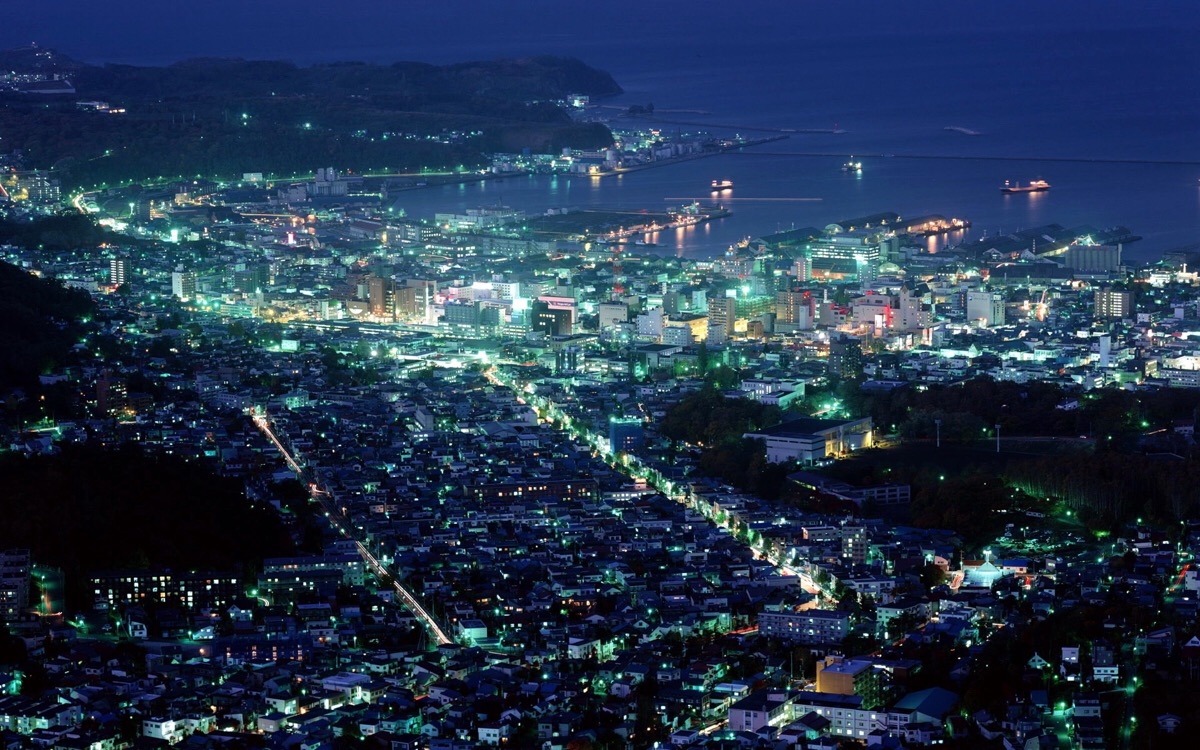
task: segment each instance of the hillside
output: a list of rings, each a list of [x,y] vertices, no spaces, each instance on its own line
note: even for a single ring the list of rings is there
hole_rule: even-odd
[[[14,71],[64,75],[77,90],[69,97],[0,93],[0,128],[9,147],[24,150],[31,167],[55,168],[67,188],[179,175],[229,177],[252,171],[285,176],[332,164],[355,171],[393,171],[478,165],[497,150],[553,152],[565,147],[596,148],[610,144],[613,136],[603,124],[574,122],[559,102],[572,93],[602,97],[622,91],[610,75],[571,58],[543,57],[470,62],[441,66],[410,62],[380,65],[351,62],[302,67],[286,62],[231,59],[194,59],[163,67],[83,64],[49,51],[14,50],[0,54],[0,67]],[[123,113],[86,111],[76,106],[79,101],[102,101]]]

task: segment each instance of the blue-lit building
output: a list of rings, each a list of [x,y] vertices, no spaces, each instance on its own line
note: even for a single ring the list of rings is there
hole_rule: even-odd
[[[644,429],[642,421],[636,418],[611,418],[609,422],[609,443],[613,452],[630,452],[641,448],[644,444]]]

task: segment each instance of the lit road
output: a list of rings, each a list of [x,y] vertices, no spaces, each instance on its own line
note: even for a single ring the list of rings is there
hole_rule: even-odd
[[[350,537],[352,527],[347,524],[345,517],[339,509],[330,505],[330,493],[313,483],[308,482],[304,469],[277,437],[266,416],[254,412],[253,419],[256,425],[276,447],[291,470],[304,482],[308,483],[310,494],[313,500],[318,503],[333,528],[343,535]],[[453,641],[410,591],[392,577],[380,562],[361,541],[354,539],[355,545],[360,555],[381,582],[389,581],[402,602],[428,629],[435,637],[440,645],[453,643]]]
[[[672,500],[704,514],[716,525],[732,535],[734,531],[729,523],[722,523],[709,515],[687,487],[665,478],[635,455],[627,453],[616,455],[607,453],[601,442],[601,436],[592,431],[550,399],[531,393],[526,393],[517,380],[503,378],[497,367],[489,367],[482,373],[491,384],[511,390],[520,403],[532,406],[540,418],[548,419],[597,452],[605,462],[618,471],[635,480],[643,482]],[[755,555],[774,565],[785,574],[799,576],[810,585],[810,593],[820,593],[834,603],[838,602],[832,593],[819,586],[804,572],[787,564],[785,559],[774,559],[752,544],[746,543],[746,547]]]

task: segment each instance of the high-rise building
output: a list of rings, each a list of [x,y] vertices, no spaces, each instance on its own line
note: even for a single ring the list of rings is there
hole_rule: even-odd
[[[923,295],[907,286],[902,286],[899,291],[898,304],[898,318],[897,329],[903,331],[913,331],[929,327],[932,323],[932,309],[923,302]]]
[[[398,318],[407,322],[431,323],[433,304],[437,289],[436,282],[431,280],[409,279],[402,285],[394,285],[395,307],[395,313]]]
[[[830,374],[848,378],[854,378],[862,376],[863,362],[863,354],[860,342],[853,337],[841,335],[830,339],[830,346],[828,366]]]
[[[535,300],[532,307],[531,329],[552,336],[569,335],[572,331],[572,312],[567,309],[552,307],[550,303],[542,300]]]
[[[968,291],[966,297],[966,314],[968,321],[981,321],[985,328],[1004,324],[1005,318],[1004,296],[1000,294],[988,291]]]
[[[556,374],[563,375],[572,374],[579,371],[584,361],[583,349],[577,346],[566,346],[559,350],[555,354]]]
[[[812,277],[812,261],[810,257],[803,254],[796,258],[794,269],[795,276],[798,281],[809,281]]]
[[[815,305],[815,300],[809,291],[791,290],[792,291],[777,291],[775,308],[777,323],[793,325],[800,329],[810,329],[813,324]]]
[[[1096,289],[1094,300],[1094,316],[1098,318],[1126,318],[1131,316],[1133,311],[1133,292],[1116,290],[1109,288]]]
[[[723,296],[710,301],[708,305],[709,330],[712,331],[714,326],[720,326],[724,336],[728,336],[733,332],[737,316],[737,301],[734,297]]]
[[[371,315],[377,318],[396,319],[396,283],[393,279],[374,277],[368,278],[368,298]]]
[[[129,262],[128,258],[120,257],[115,257],[110,260],[109,269],[109,283],[114,287],[127,284],[131,281]]]
[[[195,298],[197,291],[197,273],[190,271],[186,271],[181,268],[177,268],[172,274],[172,295],[181,301],[190,301]]]

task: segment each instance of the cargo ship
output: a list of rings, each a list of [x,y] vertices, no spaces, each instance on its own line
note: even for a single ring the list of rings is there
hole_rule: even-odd
[[[732,181],[728,180],[717,180],[713,179],[711,183],[711,191],[716,192],[721,192],[726,190],[730,190],[734,187]]]
[[[1044,180],[1038,179],[1031,181],[1027,186],[1022,186],[1018,183],[1010,183],[1007,179],[1000,189],[1002,193],[1017,193],[1040,192],[1049,190],[1052,186]]]

